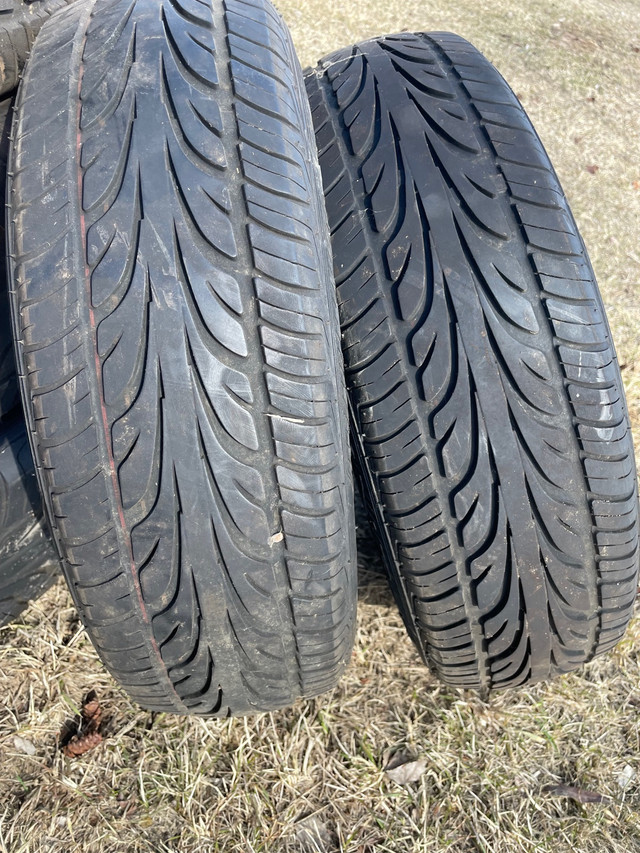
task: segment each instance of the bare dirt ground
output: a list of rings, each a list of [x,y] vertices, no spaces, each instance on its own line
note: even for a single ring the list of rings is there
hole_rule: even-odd
[[[9,853],[97,851],[183,853],[305,851],[363,853],[538,853],[632,853],[640,849],[640,620],[636,620],[618,650],[569,677],[520,692],[498,695],[488,701],[441,687],[418,662],[390,597],[366,525],[360,529],[361,588],[358,643],[348,674],[333,694],[257,719],[210,722],[152,715],[131,705],[103,669],[78,622],[62,583],[26,611],[21,622],[0,631],[0,848]],[[404,30],[453,30],[470,39],[494,61],[529,110],[557,168],[591,254],[607,307],[623,370],[636,437],[640,437],[640,295],[636,286],[640,272],[640,35],[637,0],[538,0],[534,3],[425,0],[279,0],[279,8],[289,22],[303,64],[311,64],[330,50],[379,34]],[[74,720],[89,690],[96,690],[103,710],[103,743],[79,759],[66,758],[56,738],[66,722]],[[418,780],[401,787],[384,772],[388,754],[403,749],[421,761]],[[572,785],[574,798],[561,797]]]

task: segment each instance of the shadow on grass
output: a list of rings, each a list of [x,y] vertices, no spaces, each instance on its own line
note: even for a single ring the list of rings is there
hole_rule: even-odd
[[[358,571],[358,599],[360,603],[389,606],[394,604],[394,600],[388,581],[376,535],[358,489],[356,489],[355,502],[356,531]]]

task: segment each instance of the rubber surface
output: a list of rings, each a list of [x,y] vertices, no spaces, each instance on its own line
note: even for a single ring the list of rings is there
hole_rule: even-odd
[[[348,460],[348,424],[328,232],[309,107],[288,32],[272,6],[263,0],[136,0],[100,0],[72,5],[45,25],[35,45],[21,86],[14,140],[10,194],[14,264],[14,318],[25,378],[24,391],[48,514],[65,560],[65,574],[89,634],[107,667],[136,701],[150,709],[223,716],[273,709],[332,688],[349,658],[354,635],[356,592],[352,483]]]
[[[620,374],[597,286],[584,247],[551,164],[522,107],[497,71],[465,40],[450,34],[402,34],[364,43],[326,57],[306,79],[315,124],[331,230],[355,448],[397,598],[410,634],[425,658],[447,684],[484,690],[530,683],[570,670],[613,646],[624,633],[636,594],[638,555],[636,472]]]
[[[12,413],[18,410],[20,403],[11,329],[9,304],[7,288],[6,262],[1,262],[0,267],[0,424]],[[13,97],[11,96],[0,100],[0,197],[4,200],[6,187],[6,174],[13,106]],[[4,251],[6,244],[4,216],[0,220],[0,245]]]
[[[0,94],[9,92],[18,85],[20,75],[37,34],[44,23],[52,14],[75,0],[0,0]]]
[[[27,434],[21,412],[9,313],[9,303],[7,294],[6,263],[0,265],[0,626],[7,624],[17,617],[30,601],[46,590],[58,576],[59,562],[43,521],[43,511]],[[13,96],[0,100],[0,198],[5,196],[6,171],[13,103]],[[3,218],[0,222],[0,245],[5,251],[5,231]]]
[[[0,626],[7,624],[16,618],[31,600],[43,593],[59,576],[59,560],[46,531],[42,515],[42,502],[40,497],[26,429],[20,417],[15,417],[11,422],[0,427]]]

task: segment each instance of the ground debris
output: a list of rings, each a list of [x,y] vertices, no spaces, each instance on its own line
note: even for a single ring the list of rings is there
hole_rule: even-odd
[[[384,772],[387,777],[399,785],[405,786],[418,781],[423,774],[426,768],[427,760],[424,758],[417,759],[413,754],[406,750],[401,750],[392,754],[387,760],[384,768]]]
[[[581,803],[607,803],[611,802],[611,798],[600,793],[560,783],[555,785],[548,785],[543,788],[543,792],[555,797],[563,797],[570,798]]]
[[[13,744],[15,749],[25,754],[32,756],[36,754],[36,748],[34,744],[30,741],[17,735],[13,736]]]
[[[88,752],[102,742],[102,735],[96,732],[82,736],[75,735],[63,748],[63,753],[68,757],[78,757]]]
[[[635,780],[637,774],[635,770],[627,763],[617,778],[617,782],[620,788],[624,790]]]
[[[87,700],[82,709],[82,718],[86,728],[92,727],[96,731],[99,727],[102,720],[102,710],[96,696]]]
[[[94,690],[85,697],[82,708],[80,718],[75,721],[73,725],[65,724],[59,735],[60,747],[65,756],[72,758],[82,756],[102,743],[103,737],[99,730],[102,720],[102,709]]]
[[[300,845],[302,851],[306,853],[329,853],[335,849],[335,839],[326,824],[316,817],[312,815],[298,822],[296,826],[296,839]]]

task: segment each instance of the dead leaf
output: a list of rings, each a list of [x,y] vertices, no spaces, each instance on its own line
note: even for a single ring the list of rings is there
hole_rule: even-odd
[[[31,756],[35,755],[37,750],[35,746],[32,742],[17,735],[13,736],[13,742],[15,749],[21,752]]]
[[[611,801],[609,797],[600,793],[564,784],[548,785],[543,788],[543,792],[556,797],[563,797],[570,798],[581,803],[607,803]]]
[[[637,191],[638,190],[640,190],[640,180],[634,180],[632,184],[633,189]]]
[[[426,768],[427,762],[425,758],[417,759],[411,753],[401,750],[392,755],[387,762],[384,768],[384,772],[387,777],[399,785],[406,786],[419,780],[423,774]]]
[[[296,824],[296,838],[300,845],[301,849],[306,853],[328,853],[335,848],[334,839],[326,824],[313,815],[302,820]]]
[[[593,164],[585,166],[586,170],[586,171],[593,175],[594,175],[598,172],[600,167],[597,165]]]

